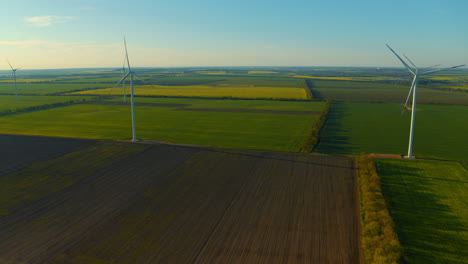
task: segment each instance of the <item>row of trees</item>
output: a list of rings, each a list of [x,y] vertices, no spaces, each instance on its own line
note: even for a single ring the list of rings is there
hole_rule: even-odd
[[[303,144],[302,144],[300,152],[305,153],[309,153],[313,151],[319,143],[319,139],[320,131],[327,119],[327,118],[331,103],[331,100],[327,100],[324,107],[320,113],[318,118],[314,124],[309,134]]]
[[[357,159],[357,163],[359,183],[360,206],[362,230],[362,246],[364,251],[365,263],[370,264],[394,264],[401,263],[402,253],[402,249],[396,233],[394,229],[394,225],[386,205],[381,189],[380,179],[375,168],[375,161],[371,155],[360,155]]]

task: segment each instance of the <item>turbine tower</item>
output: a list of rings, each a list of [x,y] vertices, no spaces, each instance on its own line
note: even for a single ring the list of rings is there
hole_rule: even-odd
[[[120,81],[116,83],[116,85],[112,88],[114,88],[120,84],[120,83],[125,82],[126,78],[130,76],[130,82],[131,102],[131,110],[132,130],[132,141],[136,142],[137,141],[138,141],[136,137],[136,124],[135,117],[134,96],[134,92],[133,77],[134,77],[142,81],[146,84],[146,82],[132,71],[130,66],[128,54],[125,37],[124,36],[125,56],[128,69],[127,73],[122,77]]]
[[[13,68],[9,61],[7,59],[7,62],[9,65],[12,71],[12,76],[14,83],[15,92],[16,96],[16,101],[18,101],[19,100],[18,95],[18,91],[16,81],[16,70],[21,69],[19,68]]]
[[[407,60],[413,67],[413,68],[409,66],[407,62],[405,62],[388,44],[386,45],[390,50],[400,61],[414,77],[413,78],[411,87],[408,96],[404,105],[403,112],[407,107],[408,103],[412,95],[411,119],[410,132],[409,140],[408,153],[404,158],[414,159],[413,153],[414,135],[415,122],[416,114],[417,92],[418,81],[420,76],[429,75],[429,74],[445,70],[457,68],[465,66],[466,65],[461,65],[455,66],[439,69],[431,70],[420,72],[420,70],[408,57],[404,56]],[[426,67],[422,69],[427,69]],[[431,66],[430,68],[435,66]]]

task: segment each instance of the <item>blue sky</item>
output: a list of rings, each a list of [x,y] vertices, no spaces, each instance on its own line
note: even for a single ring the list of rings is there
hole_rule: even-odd
[[[76,1],[72,0],[2,1],[0,56],[7,58],[16,66],[29,69],[40,68],[101,67],[117,67],[123,63],[123,36],[126,35],[132,65],[137,66],[280,66],[400,66],[398,62],[386,48],[384,43],[389,43],[394,49],[411,57],[414,62],[422,66],[440,63],[447,65],[468,63],[468,15],[468,1],[460,0],[435,1],[431,0],[396,1],[292,0],[288,1],[264,0],[243,0],[229,1],[197,0],[146,1],[140,0],[125,1],[115,0]],[[0,69],[5,69],[9,66],[4,63]]]

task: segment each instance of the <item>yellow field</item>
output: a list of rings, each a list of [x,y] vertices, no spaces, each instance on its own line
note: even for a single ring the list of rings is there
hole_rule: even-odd
[[[21,83],[40,82],[45,82],[56,81],[56,79],[17,79],[16,82]],[[0,82],[8,83],[12,83],[14,81],[12,80],[1,80]]]
[[[300,78],[310,79],[327,80],[332,80],[351,81],[373,81],[390,79],[392,78],[388,77],[320,77],[316,76],[298,75],[294,75],[291,77]]]
[[[426,77],[433,80],[449,81],[456,82],[468,82],[468,77],[451,77],[445,76],[447,77]]]
[[[248,71],[248,74],[276,74],[279,72],[267,71]]]
[[[251,98],[296,99],[306,99],[306,92],[304,88],[278,87],[217,87],[200,85],[188,86],[168,86],[156,85],[150,86],[144,85],[140,85],[135,87],[135,95],[146,96],[176,96],[199,97],[216,97]],[[123,95],[123,88],[105,88],[107,89],[90,90],[71,93],[69,94],[78,95]]]

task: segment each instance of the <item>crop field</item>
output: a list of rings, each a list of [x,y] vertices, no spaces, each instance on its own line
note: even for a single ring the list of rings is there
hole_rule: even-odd
[[[468,176],[467,163],[451,162],[408,160],[395,160],[379,159],[377,163],[384,196],[391,214],[396,226],[396,230],[404,250],[403,254],[405,262],[409,264],[418,263],[468,263],[468,203],[468,194],[466,190],[468,183]]]
[[[278,72],[270,71],[248,71],[248,74],[278,74]]]
[[[288,105],[293,106],[293,104],[282,104],[281,111],[274,107],[261,109],[247,108],[248,102],[238,111],[220,111],[216,105],[204,106],[195,110],[187,109],[181,109],[180,105],[171,105],[169,100],[169,105],[149,106],[136,106],[137,138],[182,143],[234,148],[258,149],[297,152],[305,139],[309,130],[317,117],[317,110],[323,106],[323,102],[300,102],[303,110],[296,106],[288,110]],[[127,139],[131,137],[130,105],[108,105],[99,103],[93,104],[81,104],[55,108],[44,111],[31,112],[13,116],[5,116],[0,118],[2,125],[0,133],[57,136],[102,139]],[[272,110],[267,112],[258,110]]]
[[[40,162],[2,177],[2,184],[18,187],[0,195],[0,203],[6,214],[0,218],[0,261],[7,263],[257,263],[357,263],[359,259],[358,214],[355,175],[352,159],[342,157],[247,151],[229,151],[218,149],[157,145],[99,142],[63,156]],[[15,206],[5,206],[5,200],[17,193]],[[38,185],[24,184],[24,176],[33,181],[37,181]],[[91,153],[104,155],[94,155],[96,160],[89,159]],[[11,136],[16,140],[22,140],[20,136]],[[64,173],[67,178],[56,177]],[[65,161],[70,167],[63,166]]]
[[[60,190],[74,184],[85,176],[110,165],[145,149],[144,145],[103,142],[75,152],[68,153],[62,156],[42,162],[35,163],[18,172],[9,174],[0,178],[0,184],[2,187],[0,210],[0,216],[5,216],[18,209],[34,202],[52,193]],[[89,142],[85,142],[85,147]],[[7,155],[10,152],[5,151]],[[87,166],[83,167],[84,163]]]
[[[109,87],[109,84],[101,83],[88,84],[84,83],[83,84],[73,83],[64,83],[53,82],[49,83],[18,83],[17,86],[19,94],[34,95],[43,95],[61,93],[70,92],[70,91],[86,89],[95,88],[102,88]],[[15,90],[12,83],[0,83],[0,94],[4,95],[11,94],[15,94]]]
[[[384,82],[386,83],[374,82],[340,81],[319,80],[307,81],[320,100],[326,98],[338,101],[355,102],[376,102],[399,103],[404,103],[409,91],[410,83],[398,83]],[[423,103],[458,104],[468,104],[468,93],[462,92],[456,92],[440,90],[436,90],[434,86],[424,85],[418,88],[418,102]]]
[[[29,83],[46,82],[51,82],[57,80],[55,79],[21,79],[19,78],[15,80],[17,81],[15,82],[19,83]],[[7,80],[0,80],[0,83],[6,82],[7,83],[13,83],[14,81],[11,79]]]
[[[304,100],[307,98],[305,88],[282,87],[241,87],[222,86],[216,87],[203,85],[185,86],[165,86],[157,85],[153,86],[143,85],[138,85],[134,87],[136,96],[161,96],[196,97],[205,97],[250,98],[291,99],[300,99]],[[74,92],[73,95],[123,95],[123,90],[120,86],[119,88],[112,88]],[[130,93],[129,88],[126,93]]]
[[[324,102],[309,102],[283,101],[261,100],[236,100],[210,99],[164,98],[135,97],[135,103],[162,104],[176,104],[183,105],[183,107],[194,108],[230,109],[260,110],[296,111],[304,111],[317,112],[321,111],[325,104]],[[122,97],[110,99],[112,101],[119,102],[123,102],[123,95]],[[127,102],[129,99],[127,96]]]
[[[225,80],[209,84],[207,85],[219,86],[217,87],[227,86],[227,87],[231,86],[235,87],[236,86],[259,87],[283,87],[302,88],[306,87],[304,80],[299,80],[291,78],[279,77],[253,77],[248,76],[244,77],[240,77],[226,78]]]
[[[57,138],[53,140],[46,137],[29,137],[18,135],[6,135],[0,134],[0,140],[1,144],[0,153],[1,157],[0,162],[0,180],[4,174],[11,173],[24,168],[35,162],[42,161],[61,156],[69,152],[76,151],[94,144],[95,142],[91,140],[79,139],[63,139]]]
[[[63,103],[67,102],[72,101],[78,102],[92,99],[92,97],[84,96],[29,96],[19,95],[19,100],[17,101],[15,95],[0,95],[0,114],[4,113],[5,111],[12,112],[25,108],[44,105],[49,104]]]
[[[332,106],[328,121],[322,132],[322,136],[317,151],[323,153],[357,154],[368,153],[406,154],[408,145],[410,118],[410,113],[406,112],[402,117],[401,113],[402,109],[400,105],[394,104],[348,103],[336,103]],[[468,123],[465,119],[468,115],[468,106],[444,105],[423,105],[418,105],[415,134],[414,156],[419,157],[459,160],[468,160],[468,153],[466,149],[466,131],[468,131]]]

